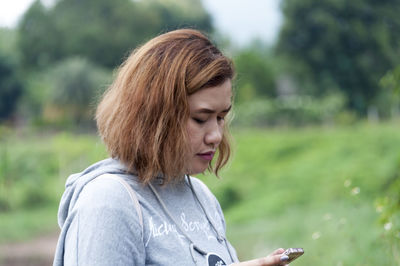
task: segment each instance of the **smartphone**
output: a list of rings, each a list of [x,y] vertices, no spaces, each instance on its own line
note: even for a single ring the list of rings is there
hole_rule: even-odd
[[[304,250],[301,248],[288,248],[283,254],[288,256],[289,258],[289,260],[287,261],[285,261],[285,263],[289,263],[293,261],[299,257],[304,254]]]

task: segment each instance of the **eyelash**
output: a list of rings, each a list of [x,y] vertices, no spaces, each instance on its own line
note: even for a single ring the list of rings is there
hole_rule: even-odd
[[[202,119],[193,118],[193,120],[199,124],[202,124],[206,121],[200,120]]]
[[[202,124],[206,122],[206,121],[196,118],[193,118],[193,120],[199,124]],[[225,119],[224,117],[218,116],[217,119],[217,121],[224,121]]]

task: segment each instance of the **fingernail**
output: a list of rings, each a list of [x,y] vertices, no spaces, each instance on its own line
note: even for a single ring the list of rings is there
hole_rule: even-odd
[[[285,261],[289,260],[289,257],[287,255],[283,255],[280,257],[280,261]]]

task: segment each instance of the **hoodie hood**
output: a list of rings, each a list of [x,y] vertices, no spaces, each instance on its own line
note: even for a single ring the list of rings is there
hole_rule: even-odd
[[[83,188],[91,181],[97,177],[104,174],[127,174],[127,168],[123,165],[118,160],[109,158],[98,162],[90,166],[82,172],[74,174],[68,177],[66,182],[66,186],[65,191],[61,199],[59,208],[58,213],[58,223],[61,229],[64,224],[68,216],[70,211],[72,210],[76,203]]]

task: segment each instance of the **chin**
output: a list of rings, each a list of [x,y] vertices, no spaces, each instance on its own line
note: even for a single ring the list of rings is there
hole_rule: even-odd
[[[189,172],[189,175],[195,175],[205,173],[203,172],[207,169],[204,169],[200,170],[194,170]]]
[[[195,166],[190,168],[189,175],[193,175],[200,174],[204,173],[207,169],[208,167],[208,165],[204,166],[197,166],[197,167]]]

